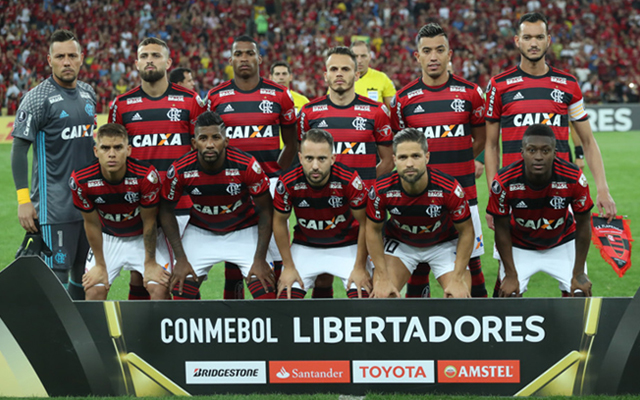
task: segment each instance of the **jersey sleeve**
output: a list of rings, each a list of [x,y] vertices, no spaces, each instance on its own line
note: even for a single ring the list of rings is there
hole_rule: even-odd
[[[113,102],[111,108],[109,112],[109,122],[114,123],[123,124],[122,116],[118,109],[118,108],[120,101],[120,97],[116,97],[116,98]]]
[[[385,104],[381,104],[376,111],[374,123],[375,123],[374,134],[375,139],[377,143],[383,145],[387,145],[391,144],[393,138],[391,126],[390,115],[388,108]]]
[[[403,115],[402,110],[402,105],[399,100],[397,92],[390,104],[391,108],[390,113],[390,117],[391,127],[394,132],[397,132],[405,128],[405,124]]]
[[[496,216],[509,216],[510,210],[507,200],[507,194],[506,189],[502,182],[499,179],[497,174],[491,185],[489,193],[489,197],[487,209],[487,213]]]
[[[593,208],[594,204],[590,196],[588,183],[585,175],[581,173],[578,183],[574,184],[573,191],[573,195],[572,208],[575,213],[584,213],[588,212]]]
[[[89,212],[93,211],[94,207],[93,202],[86,197],[87,187],[79,183],[76,176],[76,172],[74,171],[71,176],[69,180],[69,186],[71,190],[72,194],[73,202],[74,206],[81,211],[85,212]]]
[[[348,198],[349,204],[352,209],[361,209],[367,207],[367,189],[364,183],[358,173],[354,171],[353,176],[352,176],[345,192]]]
[[[195,135],[195,127],[196,121],[199,116],[200,115],[207,110],[206,105],[202,100],[198,94],[192,100],[191,108],[190,113],[190,133],[192,136]]]
[[[298,127],[298,140],[301,141],[303,136],[310,128],[308,121],[308,118],[309,108],[305,107],[303,107],[300,112],[297,125]]]
[[[40,129],[44,124],[50,102],[46,101],[47,97],[44,88],[37,87],[28,92],[18,108],[17,115],[14,122],[14,126],[12,131],[11,136],[33,142],[36,140],[36,135]]]
[[[385,197],[380,194],[379,189],[377,183],[368,190],[367,213],[368,218],[376,222],[384,222],[386,217],[386,202]]]
[[[290,198],[290,194],[286,186],[280,178],[277,182],[274,195],[273,203],[274,209],[282,213],[290,213],[292,208],[292,204]]]
[[[501,97],[496,86],[494,78],[492,78],[487,88],[486,95],[485,115],[485,119],[493,122],[497,122],[500,120],[502,104],[501,103]]]
[[[206,110],[209,111],[215,112],[215,110],[217,106],[217,101],[218,97],[213,94],[213,89],[212,89],[207,93],[207,97],[204,101]]]
[[[485,109],[485,104],[484,95],[481,88],[476,85],[475,90],[471,91],[472,114],[471,117],[471,125],[475,127],[480,126],[484,126],[485,122],[485,115],[484,117]]]
[[[571,82],[572,98],[568,111],[569,115],[569,119],[572,121],[580,121],[588,119],[588,114],[584,108],[582,92],[577,82]]]
[[[281,106],[280,123],[282,125],[291,125],[296,123],[296,114],[294,102],[291,93],[288,89],[280,95],[280,108]]]
[[[169,168],[167,172],[166,178],[162,184],[162,191],[161,189],[162,198],[168,201],[173,203],[177,203],[182,196],[184,184],[184,182],[181,174],[178,173],[174,162]]]
[[[384,84],[382,92],[383,99],[379,99],[384,101],[384,98],[391,97],[395,95],[396,94],[396,90],[394,85],[390,78],[389,78],[385,73],[383,77],[384,81]]]
[[[462,187],[456,180],[454,183],[454,190],[448,193],[445,199],[445,204],[451,216],[454,223],[459,223],[469,219],[471,215],[469,205],[465,195],[464,189]]]
[[[244,177],[243,177],[245,185],[248,187],[249,191],[252,196],[257,196],[269,191],[269,186],[270,182],[267,176],[256,159],[252,157],[249,163],[248,167],[244,172]]]
[[[157,206],[159,202],[160,196],[158,195],[162,188],[162,183],[158,172],[154,166],[150,166],[145,176],[142,180],[140,187],[141,195],[140,205],[143,207],[152,207]]]

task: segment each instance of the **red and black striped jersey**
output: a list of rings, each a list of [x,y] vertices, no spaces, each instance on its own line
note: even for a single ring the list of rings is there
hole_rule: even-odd
[[[374,187],[369,190],[367,213],[368,218],[376,222],[384,222],[388,211],[389,219],[385,224],[385,236],[415,247],[426,247],[458,238],[458,233],[453,223],[461,223],[470,217],[469,205],[463,188],[453,177],[428,167],[429,182],[425,191],[418,195],[409,195],[403,189],[399,175],[395,171],[378,179]]]
[[[524,174],[524,160],[514,163],[500,170],[492,183],[487,210],[488,213],[498,217],[510,216],[511,234],[513,246],[526,249],[543,250],[558,246],[572,240],[575,235],[575,227],[574,218],[568,206],[576,213],[588,213],[593,206],[586,177],[577,166],[556,157],[554,161],[551,180],[547,186],[537,189],[533,188],[528,184]]]
[[[250,91],[243,91],[238,88],[233,80],[222,83],[209,91],[207,98],[208,109],[219,114],[225,122],[227,135],[230,145],[238,148],[254,156],[260,163],[269,177],[277,176],[280,170],[277,160],[280,154],[280,127],[295,124],[296,120],[296,114],[293,100],[289,89],[270,80],[262,78],[256,88]]]
[[[289,170],[280,177],[276,187],[274,198],[274,207],[276,211],[283,213],[290,213],[292,209],[296,212],[297,223],[294,229],[294,243],[315,247],[337,247],[357,244],[359,224],[353,215],[350,209],[361,209],[366,206],[367,192],[366,187],[356,171],[340,163],[335,163],[331,168],[330,178],[326,185],[320,188],[313,187],[308,183],[301,165]]]
[[[415,80],[396,93],[391,105],[391,123],[395,132],[409,127],[418,129],[424,133],[427,138],[430,155],[430,166],[456,178],[465,190],[470,205],[477,205],[477,195],[475,183],[475,167],[473,153],[473,144],[471,128],[484,125],[484,100],[482,90],[475,84],[455,75],[451,74],[445,84],[435,87],[426,86],[421,77]]]
[[[368,187],[374,184],[376,177],[376,168],[378,157],[378,145],[391,146],[393,137],[390,125],[389,112],[385,105],[357,94],[352,103],[346,106],[338,106],[332,103],[327,94],[305,105],[299,115],[298,133],[300,140],[304,133],[310,129],[316,128],[325,130],[332,134],[334,141],[334,151],[337,161],[355,169]]]
[[[81,211],[86,212],[97,211],[102,225],[102,231],[107,234],[119,237],[126,237],[139,235],[143,234],[143,224],[140,215],[140,207],[154,207],[158,205],[162,185],[160,176],[155,167],[147,163],[128,157],[126,165],[126,172],[124,178],[119,182],[115,183],[107,181],[102,174],[98,159],[88,166],[72,173],[69,183],[72,191],[74,206]]]
[[[253,156],[233,147],[227,147],[224,164],[220,171],[213,174],[203,171],[197,156],[197,151],[192,151],[174,162],[167,172],[167,179],[163,182],[162,193],[163,199],[172,202],[177,202],[183,194],[189,194],[193,202],[191,210],[189,223],[204,229],[218,233],[226,233],[246,228],[257,224],[259,219],[252,197],[267,194],[269,190],[269,180],[259,164]]]
[[[521,159],[521,151],[523,135],[528,126],[535,124],[546,124],[555,132],[557,147],[557,156],[570,162],[569,133],[569,122],[587,120],[588,116],[583,106],[583,97],[577,80],[574,76],[550,66],[547,74],[540,76],[532,76],[521,70],[518,65],[492,78],[487,88],[485,119],[492,122],[500,122],[502,141],[502,166],[507,166]]]
[[[132,148],[131,156],[148,162],[155,166],[163,179],[171,163],[191,150],[191,140],[193,136],[195,122],[197,118],[205,109],[202,101],[196,93],[176,84],[170,83],[168,89],[162,96],[155,98],[151,97],[144,92],[140,86],[116,98],[110,112],[110,122],[122,124],[127,130]],[[178,212],[186,214],[192,205],[187,195],[177,207]]]

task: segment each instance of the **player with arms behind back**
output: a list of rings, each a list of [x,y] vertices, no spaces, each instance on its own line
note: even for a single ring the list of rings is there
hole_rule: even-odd
[[[593,206],[586,177],[576,165],[557,157],[557,145],[554,133],[547,125],[536,124],[527,128],[522,139],[522,159],[500,170],[493,180],[487,212],[495,217],[495,240],[497,251],[494,255],[500,262],[500,297],[521,296],[526,291],[530,277],[539,272],[544,272],[558,280],[564,296],[591,296],[591,284],[586,273],[586,260],[591,238],[590,211]]]
[[[86,265],[86,272],[82,280],[87,300],[106,300],[109,287],[122,269],[136,271],[144,276],[145,285],[148,289],[151,299],[158,300],[166,299],[168,295],[169,272],[156,262],[156,252],[157,230],[156,221],[161,185],[160,177],[155,167],[148,164],[129,157],[131,150],[125,128],[118,124],[104,124],[98,130],[94,149],[97,160],[86,167],[73,172],[70,182],[74,204],[82,213],[87,238],[91,248]]]

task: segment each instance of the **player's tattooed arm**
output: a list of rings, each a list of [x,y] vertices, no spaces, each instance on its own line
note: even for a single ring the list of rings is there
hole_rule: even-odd
[[[260,280],[266,292],[270,292],[274,290],[275,284],[275,278],[272,270],[266,260],[268,248],[272,233],[273,215],[273,208],[271,194],[267,191],[259,196],[253,197],[259,219],[258,224],[258,239],[253,263],[247,277],[248,282],[253,281],[254,277]]]
[[[590,245],[591,237],[591,222],[590,211],[583,213],[575,213],[576,226],[575,245],[575,262],[573,270],[573,275],[571,283],[571,296],[581,295],[575,292],[579,289],[585,297],[592,297],[592,284],[584,270],[586,260]]]
[[[505,270],[505,278],[502,280],[499,292],[499,297],[507,297],[518,296],[520,292],[519,287],[519,281],[513,258],[510,222],[510,216],[502,216],[500,217],[495,217],[495,243]]]
[[[159,219],[164,233],[169,241],[176,260],[169,283],[169,289],[172,290],[178,283],[178,293],[182,296],[184,282],[190,274],[196,281],[198,278],[187,258],[182,245],[178,223],[174,212],[176,203],[167,202],[164,198],[160,200]]]
[[[287,224],[290,217],[290,212],[287,213],[276,210],[273,214],[273,231],[274,237],[283,261],[283,270],[278,283],[278,290],[277,297],[279,298],[283,290],[287,289],[287,298],[291,299],[291,288],[294,282],[298,282],[304,291],[304,284],[298,273],[293,260],[290,248],[289,230]]]
[[[283,142],[283,147],[278,159],[278,164],[283,170],[290,167],[298,151],[298,144],[297,135],[296,124],[291,124],[293,125],[281,126],[281,134]]]
[[[144,285],[146,286],[150,280],[168,288],[170,276],[169,272],[156,262],[157,225],[157,215],[158,207],[141,207],[140,213],[143,225],[143,240],[145,249],[144,274]]]
[[[86,236],[94,256],[95,262],[95,266],[82,276],[82,283],[85,290],[99,284],[104,284],[106,289],[109,290],[109,284],[108,273],[104,257],[103,248],[102,227],[98,213],[95,209],[90,212],[82,212]]]
[[[351,288],[352,283],[356,285],[358,298],[362,298],[362,289],[364,288],[367,292],[371,293],[373,287],[371,277],[366,267],[367,257],[368,253],[366,243],[366,228],[367,220],[365,208],[357,209],[350,209],[359,224],[359,228],[357,242],[357,248],[356,261],[347,283],[347,288]]]

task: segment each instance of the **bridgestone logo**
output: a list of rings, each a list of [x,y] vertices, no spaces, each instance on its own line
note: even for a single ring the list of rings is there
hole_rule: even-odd
[[[263,361],[249,361],[235,362],[231,361],[209,362],[201,362],[185,361],[186,384],[266,384],[266,363]]]

